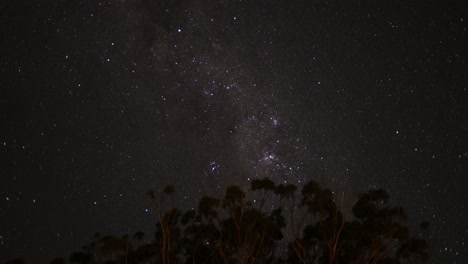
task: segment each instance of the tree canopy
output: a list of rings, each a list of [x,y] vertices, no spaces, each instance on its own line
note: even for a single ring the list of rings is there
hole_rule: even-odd
[[[251,180],[250,190],[243,190],[238,186],[227,187],[224,197],[220,198],[204,196],[199,200],[198,207],[184,212],[174,206],[173,195],[177,190],[171,185],[164,188],[162,196],[170,196],[170,205],[166,211],[162,209],[168,205],[157,199],[153,190],[147,193],[157,212],[155,231],[152,239],[145,241],[147,235],[141,231],[134,234],[121,237],[94,235],[91,242],[69,257],[69,262],[78,264],[99,263],[160,263],[164,264],[213,263],[239,264],[248,263],[419,263],[427,261],[427,242],[424,238],[411,236],[409,228],[405,226],[406,214],[402,207],[390,205],[390,195],[383,189],[370,190],[358,196],[351,209],[352,215],[347,216],[344,212],[344,194],[336,197],[331,190],[321,187],[317,182],[311,181],[305,184],[299,193],[298,187],[292,184],[276,184],[268,178]],[[55,259],[52,263],[64,263],[64,259]],[[429,223],[423,222],[420,228],[427,229]],[[8,263],[23,263],[16,260]]]

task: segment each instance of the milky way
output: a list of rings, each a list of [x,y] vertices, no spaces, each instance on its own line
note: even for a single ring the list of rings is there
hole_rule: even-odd
[[[168,184],[174,184],[176,201],[183,208],[192,208],[201,195],[221,196],[228,185],[236,184],[247,190],[252,179],[269,177],[275,181],[299,185],[314,180],[338,193],[344,193],[349,207],[358,194],[370,188],[383,188],[389,191],[395,203],[407,208],[411,227],[424,220],[431,221],[431,249],[434,262],[467,262],[466,243],[468,234],[466,196],[468,168],[467,113],[467,17],[456,4],[420,5],[387,2],[368,4],[353,1],[342,4],[323,1],[160,1],[155,0],[58,3],[43,0],[28,4],[11,1],[1,5],[0,97],[0,154],[0,261],[17,256],[48,258],[67,255],[86,242],[95,231],[120,235],[141,230],[151,233],[154,227],[155,214],[144,194],[150,189],[159,191]]]

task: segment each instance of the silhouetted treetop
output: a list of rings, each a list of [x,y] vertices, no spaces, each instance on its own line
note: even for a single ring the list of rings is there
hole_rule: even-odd
[[[161,191],[165,194],[157,201],[155,191],[149,191],[147,195],[154,205],[157,213],[154,236],[150,242],[143,242],[145,234],[141,232],[121,237],[95,235],[91,243],[83,247],[82,251],[74,253],[70,256],[70,263],[239,263],[393,263],[422,262],[427,261],[427,241],[421,237],[417,238],[411,236],[409,228],[403,224],[407,216],[401,206],[391,206],[389,193],[382,189],[370,190],[359,195],[351,209],[353,215],[348,217],[344,215],[344,194],[335,197],[333,192],[312,181],[307,182],[298,194],[298,186],[291,184],[276,184],[268,178],[252,179],[250,189],[244,192],[239,186],[229,186],[222,199],[206,196],[200,199],[196,208],[185,212],[173,206],[164,211],[164,195],[171,195],[175,192],[174,186],[169,185]],[[423,230],[429,228],[429,223],[424,222],[420,225]]]

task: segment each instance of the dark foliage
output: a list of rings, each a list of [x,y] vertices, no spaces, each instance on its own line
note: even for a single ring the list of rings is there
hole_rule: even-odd
[[[173,186],[166,187],[159,201],[152,190],[146,194],[154,204],[157,214],[156,229],[152,241],[146,244],[143,239],[147,236],[142,232],[121,237],[94,235],[91,243],[83,247],[81,251],[72,254],[69,259],[70,263],[164,263],[310,263],[421,263],[427,261],[427,241],[422,238],[411,237],[409,230],[404,224],[406,215],[402,207],[389,205],[389,194],[383,189],[371,190],[360,195],[351,208],[353,215],[346,218],[343,212],[344,203],[342,195],[337,199],[330,190],[322,188],[318,183],[311,181],[304,185],[297,200],[297,185],[277,185],[268,178],[252,180],[250,191],[245,192],[238,186],[231,186],[227,188],[225,196],[221,199],[205,196],[200,199],[197,210],[182,211],[173,207],[173,195],[176,190]],[[167,195],[172,204],[169,209],[163,210],[162,202]],[[423,231],[429,228],[429,222],[423,222],[420,227]],[[64,259],[54,259],[52,264],[65,263]],[[20,258],[7,263],[24,263]]]

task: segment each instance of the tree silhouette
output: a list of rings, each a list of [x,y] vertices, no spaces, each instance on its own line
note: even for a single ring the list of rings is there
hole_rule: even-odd
[[[271,263],[275,258],[275,250],[278,242],[283,238],[282,229],[286,225],[280,208],[274,209],[270,213],[262,211],[265,200],[268,193],[273,192],[275,186],[273,182],[267,179],[252,181],[251,191],[255,191],[259,190],[263,191],[260,202],[260,206],[257,208],[252,207],[252,202],[245,200],[246,194],[237,186],[228,187],[223,203],[223,208],[226,209],[229,217],[223,219],[221,229],[222,238],[221,241],[221,252],[226,262],[243,263]]]
[[[205,196],[201,198],[198,208],[199,208],[198,213],[194,210],[187,211],[181,219],[181,223],[185,226],[182,244],[185,259],[185,263],[222,263],[223,261],[219,253],[219,244],[220,240],[219,221],[217,208],[219,207],[220,201],[214,198]]]
[[[172,185],[168,185],[163,189],[164,195],[171,195],[171,210],[165,213],[163,212],[162,203],[162,199],[159,201],[156,200],[155,195],[153,191],[149,191],[147,195],[154,203],[158,217],[159,222],[156,224],[155,241],[154,245],[160,253],[160,255],[155,252],[154,256],[157,261],[159,258],[162,264],[178,263],[178,245],[176,242],[180,239],[181,231],[178,226],[182,211],[173,207],[173,193],[176,191]]]
[[[299,207],[303,208],[303,213],[298,217],[298,221],[293,231],[293,238],[290,244],[290,247],[294,253],[293,261],[300,263],[312,263],[316,262],[325,263],[338,263],[338,248],[341,234],[345,224],[345,220],[343,215],[338,209],[334,201],[332,192],[328,189],[324,189],[316,182],[310,181],[302,188],[302,197]],[[315,221],[313,223],[307,224],[306,220],[312,217]],[[297,234],[303,229],[302,238]]]
[[[274,192],[276,187],[274,182],[269,179],[265,177],[264,179],[253,179],[251,182],[251,190],[253,191],[257,191],[261,192],[258,204],[259,204],[260,211],[263,207],[266,201],[267,196],[271,193]]]
[[[184,212],[174,206],[173,196],[175,189],[172,185],[164,188],[161,198],[157,199],[153,190],[147,193],[157,212],[156,227],[154,239],[146,244],[143,240],[146,235],[142,232],[120,238],[95,234],[90,244],[83,247],[81,252],[73,253],[70,257],[70,263],[224,263],[228,264],[261,263],[423,263],[428,259],[426,239],[410,237],[409,228],[404,225],[406,215],[402,207],[390,205],[388,193],[384,189],[370,190],[359,195],[352,207],[352,215],[344,216],[344,193],[336,198],[332,191],[322,187],[314,181],[306,183],[299,193],[296,185],[277,185],[268,178],[251,180],[250,190],[244,191],[238,186],[229,186],[221,199],[205,196],[200,199],[197,208]],[[171,199],[171,206],[167,209],[163,209],[164,199],[168,195]],[[429,222],[422,222],[420,230],[428,230]]]

